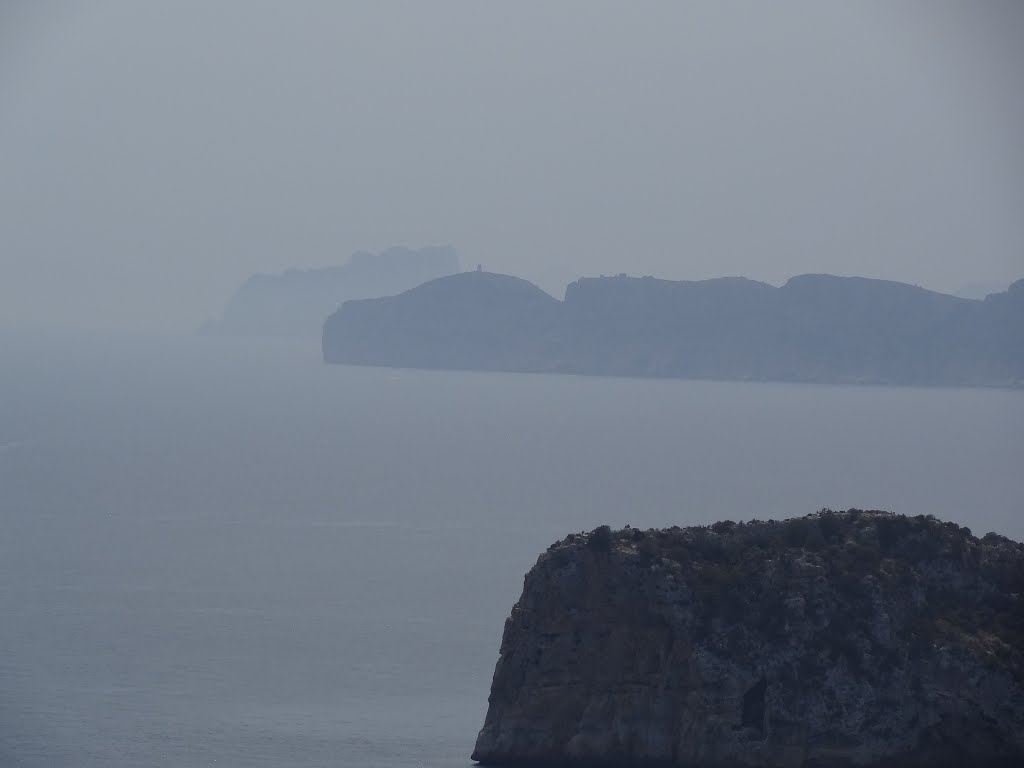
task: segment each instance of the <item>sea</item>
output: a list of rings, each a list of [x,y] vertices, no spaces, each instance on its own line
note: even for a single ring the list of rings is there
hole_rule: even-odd
[[[35,768],[322,768],[464,768],[482,722],[505,619],[520,593],[524,574],[552,541],[600,525],[647,527],[800,516],[823,508],[878,508],[911,515],[932,514],[986,532],[1024,538],[1024,392],[990,389],[934,389],[654,380],[326,366],[315,344],[165,337],[38,334],[0,339],[0,766]]]

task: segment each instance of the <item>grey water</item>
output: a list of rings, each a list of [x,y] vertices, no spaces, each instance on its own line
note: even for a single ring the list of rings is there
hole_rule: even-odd
[[[503,623],[537,554],[557,538],[604,523],[641,527],[801,515],[826,506],[874,508],[953,519],[974,529],[1024,538],[1024,393],[998,390],[831,387],[440,372],[323,366],[314,347],[222,341],[54,336],[0,342],[0,766],[52,767],[464,767],[482,720]]]

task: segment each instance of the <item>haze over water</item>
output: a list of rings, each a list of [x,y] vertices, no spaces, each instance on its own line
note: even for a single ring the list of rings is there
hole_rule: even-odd
[[[1017,391],[830,387],[441,372],[323,366],[314,347],[225,342],[53,337],[2,341],[5,365],[0,374],[0,617],[0,764],[27,767],[230,766],[465,766],[483,715],[504,619],[519,594],[523,574],[552,540],[605,523],[641,527],[801,515],[825,506],[875,508],[949,518],[974,529],[1023,538],[1024,397]]]

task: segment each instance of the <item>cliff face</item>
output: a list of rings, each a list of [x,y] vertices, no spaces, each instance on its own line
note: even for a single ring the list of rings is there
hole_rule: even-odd
[[[472,758],[488,765],[771,767],[1024,765],[1024,546],[993,534],[977,540],[968,530],[932,519],[853,510],[786,521],[655,531],[597,529],[553,544],[526,576],[523,593],[506,623],[486,717]]]
[[[568,286],[564,302],[558,302],[527,283],[504,275],[473,274],[441,278],[421,289],[338,312],[323,329],[324,360],[338,363],[522,371],[550,371],[580,374],[845,383],[1024,386],[1024,289],[1020,283],[983,301],[958,298],[895,282],[812,274],[793,278],[780,288],[738,277],[692,282],[621,277],[580,279]],[[489,330],[468,335],[464,329],[474,327]]]

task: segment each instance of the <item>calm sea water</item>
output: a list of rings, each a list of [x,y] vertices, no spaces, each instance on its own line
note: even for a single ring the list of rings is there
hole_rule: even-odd
[[[910,514],[931,513],[986,531],[1024,538],[1024,394],[1009,391],[830,387],[609,379],[326,367],[315,348],[168,339],[0,339],[0,765],[36,767],[429,766],[464,767],[482,719],[503,623],[537,554],[556,538],[601,524],[651,526],[801,515],[826,506],[886,508]]]

